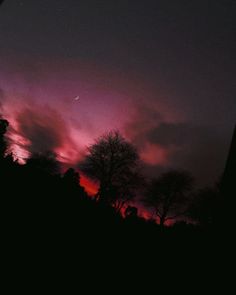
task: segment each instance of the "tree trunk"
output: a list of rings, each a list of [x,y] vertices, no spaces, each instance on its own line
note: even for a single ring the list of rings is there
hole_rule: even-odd
[[[163,215],[160,217],[160,226],[163,227],[164,227],[165,223],[165,217],[167,216]]]

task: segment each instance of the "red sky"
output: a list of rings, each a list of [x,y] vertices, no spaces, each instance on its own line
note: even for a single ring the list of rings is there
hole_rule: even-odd
[[[0,9],[0,34],[1,38],[0,57],[0,113],[10,121],[11,127],[9,135],[13,152],[20,158],[27,156],[28,152],[51,150],[56,151],[61,162],[73,166],[83,158],[86,148],[97,137],[110,129],[119,129],[124,136],[137,146],[144,164],[143,171],[148,177],[154,177],[163,171],[172,168],[190,170],[201,184],[211,184],[218,180],[223,170],[234,124],[236,111],[235,102],[235,48],[235,1],[227,1],[227,6],[217,1],[191,1],[186,6],[176,1],[150,1],[149,5],[142,1],[136,1],[135,5],[130,1],[105,1],[101,6],[91,1],[63,1],[53,0],[47,1],[13,0],[4,2]],[[79,95],[80,99],[76,102],[74,98]]]
[[[89,195],[94,196],[97,192],[98,188],[98,184],[92,181],[82,174],[80,172],[80,185],[84,187],[86,191]]]
[[[11,133],[12,140],[19,135],[23,136],[21,143],[23,148],[24,141],[27,149],[27,139],[31,140],[31,149],[35,151],[51,148],[64,158],[73,163],[80,159],[83,155],[85,146],[92,143],[94,139],[110,129],[119,129],[129,139],[137,135],[132,126],[139,115],[140,124],[139,133],[144,132],[159,120],[159,112],[168,120],[175,120],[179,115],[163,105],[161,97],[159,104],[150,100],[145,103],[144,90],[139,88],[137,80],[137,88],[134,81],[128,81],[116,74],[91,67],[77,61],[66,60],[60,62],[39,61],[31,68],[29,60],[19,61],[15,60],[14,66],[10,67],[6,63],[5,68],[1,74],[1,87],[4,91],[3,112],[14,129]],[[141,108],[157,110],[157,118],[144,118],[146,124],[143,124],[140,112]],[[141,154],[150,164],[152,156],[147,156],[148,152],[152,153],[159,147],[146,144]],[[41,144],[37,138],[38,134],[42,135]],[[153,160],[154,165],[158,161],[154,155]],[[77,95],[81,96],[79,100],[73,100]],[[160,147],[160,158],[164,157],[162,152]],[[146,95],[150,95],[147,90]]]
[[[128,140],[132,140],[146,132],[164,118],[168,121],[177,120],[178,114],[165,106],[161,101],[157,103],[150,99],[146,103],[144,91],[138,82],[127,80],[115,73],[91,66],[75,60],[52,61],[44,60],[38,61],[32,66],[28,59],[20,60],[8,57],[2,70],[1,74],[2,104],[2,113],[10,123],[9,138],[11,145],[11,149],[17,158],[23,163],[23,158],[28,157],[29,152],[40,152],[48,150],[52,150],[58,154],[58,159],[67,166],[75,166],[83,157],[87,146],[93,142],[95,138],[112,129],[119,129]],[[139,147],[141,159],[149,165],[165,165],[168,161],[168,150],[159,145],[146,142],[137,143]],[[88,192],[92,194],[96,191],[97,185],[82,176],[81,184],[85,186]],[[154,113],[149,117],[149,109]],[[79,94],[80,100],[74,100]],[[147,113],[141,114],[144,109]],[[147,90],[146,95],[151,95]],[[14,63],[9,61],[13,59]]]
[[[153,177],[162,171],[174,167],[186,169],[194,171],[196,157],[203,161],[210,154],[204,155],[204,146],[196,145],[191,152],[192,145],[195,145],[194,132],[198,141],[201,136],[208,138],[208,133],[204,134],[204,128],[200,129],[193,127],[189,124],[189,114],[183,112],[182,108],[175,108],[175,104],[171,104],[171,97],[168,91],[158,93],[146,83],[135,75],[128,79],[127,73],[121,74],[100,65],[92,65],[88,62],[66,59],[58,61],[39,59],[33,63],[31,59],[25,57],[20,60],[9,55],[3,62],[0,75],[1,83],[1,112],[10,122],[11,127],[9,132],[9,136],[13,153],[21,159],[28,156],[28,152],[41,152],[47,150],[54,150],[58,155],[58,159],[67,165],[75,165],[83,158],[87,146],[93,142],[95,138],[112,129],[119,129],[125,137],[137,146],[145,166],[144,170],[147,175]],[[209,138],[209,144],[218,144],[218,140]],[[212,156],[212,162],[215,154],[218,158],[218,150]],[[79,95],[79,100],[73,99]],[[202,166],[199,162],[199,172]],[[212,178],[216,176],[216,172]]]

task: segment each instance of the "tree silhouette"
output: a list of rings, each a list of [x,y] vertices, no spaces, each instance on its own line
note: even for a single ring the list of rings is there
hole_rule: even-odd
[[[81,166],[81,169],[90,177],[94,178],[100,182],[100,186],[98,194],[98,198],[102,201],[113,204],[119,211],[124,204],[124,203],[133,198],[135,190],[140,182],[141,177],[138,171],[139,156],[135,148],[121,136],[119,132],[115,131],[111,131],[97,139],[94,144],[88,147],[88,152],[84,161]]]
[[[43,175],[44,174],[51,175],[55,175],[60,173],[60,165],[56,158],[56,154],[54,152],[48,151],[44,153],[35,153],[28,159],[26,163],[26,167],[35,171],[37,171]]]
[[[224,223],[230,225],[228,224],[233,224],[234,220],[233,221],[234,211],[234,206],[232,206],[234,197],[235,197],[236,193],[236,184],[235,186],[236,180],[236,126],[235,126],[229,151],[224,171],[221,181],[220,186],[220,191],[223,197],[223,201],[221,205],[221,211],[224,212]]]
[[[4,158],[5,155],[7,150],[7,145],[5,137],[6,132],[9,124],[7,120],[3,119],[0,119],[0,158]]]
[[[206,188],[198,190],[194,195],[193,199],[189,207],[188,213],[189,217],[193,219],[203,226],[210,226],[215,224],[218,223],[218,220],[221,216],[223,219],[222,205],[222,200],[219,189],[218,187],[215,187],[211,188]]]
[[[197,195],[192,204],[188,207],[192,178],[185,172],[171,171],[152,181],[148,187],[144,202],[149,206],[154,208],[162,226],[170,219],[174,219],[184,213],[188,213],[187,209],[191,209],[189,216],[200,222],[203,226],[200,231],[195,224],[191,226],[182,222],[171,228],[158,227],[155,220],[146,220],[138,214],[139,207],[133,207],[134,202],[128,202],[135,196],[140,196],[143,191],[137,191],[144,182],[139,173],[138,156],[134,147],[129,143],[117,132],[111,132],[99,138],[94,145],[90,146],[83,166],[87,174],[100,181],[100,188],[98,196],[102,201],[98,202],[93,198],[89,198],[84,189],[80,184],[79,172],[70,167],[64,174],[60,174],[60,167],[55,154],[51,152],[34,154],[23,164],[14,161],[11,154],[6,155],[5,135],[8,124],[6,120],[0,120],[0,133],[4,148],[0,165],[0,181],[2,217],[6,232],[13,236],[18,232],[19,242],[22,237],[28,244],[32,243],[32,238],[47,244],[51,242],[55,245],[62,243],[63,249],[69,245],[74,245],[76,252],[81,244],[90,237],[89,245],[93,245],[104,242],[104,247],[114,239],[115,246],[120,240],[123,245],[127,245],[127,241],[132,243],[132,248],[140,243],[141,239],[153,246],[149,253],[156,253],[156,246],[163,244],[165,248],[172,243],[172,238],[184,234],[187,238],[192,237],[192,233],[196,234],[197,239],[202,236],[205,246],[205,227],[213,233],[220,228],[217,222],[214,227],[210,226],[219,215],[222,221],[222,198],[218,201],[217,194],[209,190]],[[122,209],[122,214],[118,213]]]
[[[143,189],[144,183],[144,179],[140,172],[136,171],[129,171],[129,173],[124,173],[117,177],[111,185],[107,194],[107,198],[113,205],[117,212],[120,212],[123,207],[130,201],[135,198],[135,197],[142,187]]]
[[[136,207],[132,206],[129,205],[129,207],[128,205],[124,213],[124,214],[126,218],[137,218],[138,214],[138,209]]]
[[[68,184],[69,185],[73,186],[77,186],[80,180],[80,178],[79,173],[74,170],[73,168],[70,168],[64,173],[63,178],[64,182]]]
[[[164,173],[158,178],[153,180],[150,184],[143,199],[143,203],[149,207],[154,208],[155,212],[158,217],[160,221],[160,225],[163,227],[168,220],[173,220],[180,216],[184,214],[187,208],[188,193],[192,188],[193,178],[187,172],[183,171],[171,171]]]
[[[72,168],[69,168],[64,174],[62,178],[62,183],[64,187],[65,187],[68,194],[72,196],[78,196],[85,197],[87,196],[84,189],[80,184],[80,177],[79,173]]]

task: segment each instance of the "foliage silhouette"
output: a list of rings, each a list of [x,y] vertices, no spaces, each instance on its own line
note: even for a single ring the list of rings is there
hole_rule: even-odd
[[[142,184],[142,177],[139,171],[139,157],[135,148],[121,136],[119,132],[115,131],[111,131],[97,139],[94,144],[88,147],[88,152],[84,161],[81,165],[81,169],[90,177],[99,181],[100,185],[97,197],[100,201],[112,204],[119,212],[126,202],[134,198],[136,189]]]
[[[216,186],[211,188],[207,188],[201,189],[194,193],[193,199],[189,207],[188,214],[188,216],[194,220],[199,224],[202,226],[207,227],[217,224],[219,219],[222,215],[220,212],[220,207],[222,204],[222,198],[219,190]]]
[[[0,159],[4,157],[7,150],[7,145],[5,137],[5,135],[7,131],[8,125],[9,125],[8,121],[4,119],[0,119]]]
[[[235,179],[236,181],[236,125],[235,125],[231,143],[228,156],[227,159],[226,164],[223,175],[221,184],[221,188],[222,192],[228,195],[228,196],[232,196],[236,194]]]
[[[91,155],[101,160],[102,166],[94,166],[93,157],[88,157],[85,162],[85,166],[97,180],[100,175],[108,178],[111,182],[106,182],[106,194],[101,196],[105,201],[98,201],[94,198],[89,197],[84,189],[80,184],[80,177],[78,171],[70,168],[62,174],[56,155],[50,151],[44,154],[36,154],[31,156],[23,166],[13,159],[12,155],[2,155],[0,167],[0,203],[2,223],[6,238],[11,247],[18,247],[23,254],[24,249],[35,246],[33,257],[36,252],[39,258],[48,256],[44,253],[50,249],[50,257],[53,252],[58,262],[58,258],[65,252],[73,262],[76,256],[94,257],[103,252],[112,251],[113,257],[116,252],[130,253],[138,248],[152,259],[156,256],[160,259],[157,253],[173,253],[167,250],[169,245],[175,244],[176,249],[186,249],[186,242],[205,248],[212,236],[211,232],[213,225],[218,239],[217,225],[216,223],[209,227],[208,223],[212,208],[217,207],[218,203],[206,193],[211,200],[207,206],[201,204],[201,198],[192,198],[192,205],[191,218],[195,218],[202,226],[188,224],[183,222],[171,227],[160,227],[155,220],[147,220],[139,216],[140,207],[134,207],[133,197],[142,195],[143,186],[138,185],[143,180],[139,173],[138,156],[136,150],[117,133],[112,132],[98,140],[94,146],[90,147]],[[172,171],[162,175],[151,183],[145,198],[145,203],[156,208],[158,215],[164,208],[162,219],[163,226],[168,219],[183,213],[188,206],[188,196],[192,183],[192,179],[188,174],[177,171]],[[1,142],[6,152],[7,148],[5,137],[8,124],[1,122]],[[102,174],[103,169],[111,169],[111,165],[114,172]],[[132,199],[121,211],[122,202]],[[117,166],[111,160],[112,156],[118,159]],[[143,242],[147,249],[143,248]]]
[[[30,169],[37,171],[43,174],[46,174],[55,175],[60,173],[60,165],[56,158],[56,154],[50,151],[49,151],[45,153],[38,153],[32,154],[30,158],[28,160],[27,158],[26,167],[28,167]]]
[[[138,216],[138,209],[136,207],[132,206],[129,205],[125,210],[124,214],[126,218],[137,218]]]
[[[190,190],[192,189],[193,179],[190,174],[186,172],[176,171],[170,171],[162,174],[159,178],[152,180],[149,186],[143,199],[143,203],[148,206],[154,209],[156,214],[160,221],[160,225],[163,226],[169,220],[174,220],[185,213]]]

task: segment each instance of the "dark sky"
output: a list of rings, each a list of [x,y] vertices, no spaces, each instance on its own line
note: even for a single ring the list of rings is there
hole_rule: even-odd
[[[22,154],[24,149],[34,151],[51,148],[60,153],[62,158],[75,162],[82,157],[84,146],[103,132],[113,128],[119,128],[124,135],[138,146],[142,158],[145,162],[145,170],[148,175],[154,176],[161,171],[172,168],[188,169],[203,183],[215,181],[222,172],[236,116],[236,1],[225,0],[183,1],[123,1],[31,0],[5,0],[0,9],[0,95],[2,112],[12,123],[11,139],[16,153]],[[79,103],[72,101],[77,95],[81,96]],[[38,141],[39,135],[44,139],[45,145]]]

